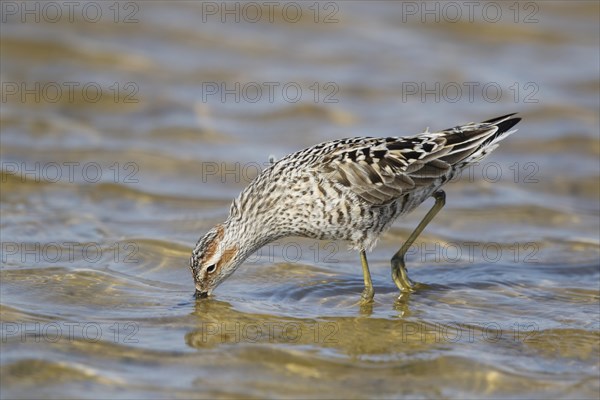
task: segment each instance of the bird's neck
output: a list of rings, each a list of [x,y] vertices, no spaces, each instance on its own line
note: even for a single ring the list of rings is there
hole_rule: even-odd
[[[225,232],[225,237],[228,243],[237,247],[238,251],[237,261],[241,264],[245,260],[264,246],[286,235],[273,229],[269,225],[267,221],[259,220],[250,221],[240,218],[230,218],[223,224]]]

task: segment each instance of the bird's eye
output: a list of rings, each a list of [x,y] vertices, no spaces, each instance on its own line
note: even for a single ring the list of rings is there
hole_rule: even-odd
[[[207,267],[207,272],[211,273],[215,271],[216,270],[216,266],[213,264]]]

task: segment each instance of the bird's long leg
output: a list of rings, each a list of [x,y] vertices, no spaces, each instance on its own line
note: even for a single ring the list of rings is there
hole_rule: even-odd
[[[401,292],[414,292],[413,284],[408,277],[404,259],[406,253],[410,247],[428,224],[444,206],[446,197],[444,191],[438,191],[433,194],[435,203],[398,251],[393,257],[391,261],[392,277]]]
[[[360,255],[363,273],[364,281],[364,285],[365,287],[362,293],[361,297],[364,302],[372,302],[374,295],[374,291],[372,283],[365,250],[361,250]]]

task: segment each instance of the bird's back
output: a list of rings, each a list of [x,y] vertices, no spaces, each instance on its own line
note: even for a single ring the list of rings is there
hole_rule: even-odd
[[[471,123],[437,132],[427,132],[407,137],[367,138],[346,139],[319,145],[331,150],[314,161],[313,167],[321,173],[324,178],[342,185],[355,193],[365,201],[374,205],[382,205],[413,191],[417,191],[429,186],[435,186],[445,183],[452,173],[480,160],[496,148],[499,142],[515,131],[510,129],[519,122],[521,118],[513,118],[513,114],[480,123]]]
[[[395,218],[412,210],[447,182],[456,173],[470,164],[479,161],[496,148],[499,142],[515,131],[510,129],[521,120],[511,114],[480,123],[471,123],[437,132],[426,132],[412,136],[379,138],[361,137],[336,140],[322,143],[284,157],[266,170],[241,194],[232,207],[232,212],[244,208],[261,193],[265,219],[263,223],[272,227],[274,233],[280,232],[280,236],[296,235],[327,239],[342,239],[351,241],[356,248],[371,248],[378,235],[388,227]],[[250,211],[255,214],[262,211],[255,209]]]

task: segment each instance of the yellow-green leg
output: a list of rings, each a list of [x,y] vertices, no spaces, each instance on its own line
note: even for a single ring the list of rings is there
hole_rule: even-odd
[[[405,293],[414,291],[413,282],[409,279],[406,268],[404,259],[406,253],[410,247],[428,224],[445,205],[445,191],[438,191],[431,195],[435,198],[435,203],[398,251],[393,257],[391,261],[392,277],[401,292]]]
[[[374,295],[374,291],[372,283],[365,250],[361,250],[360,255],[363,273],[364,281],[364,285],[365,287],[362,293],[361,297],[364,302],[372,302]]]

